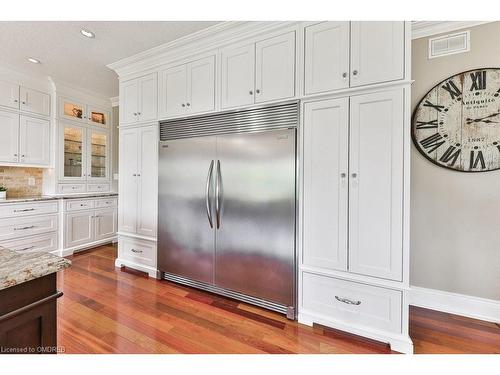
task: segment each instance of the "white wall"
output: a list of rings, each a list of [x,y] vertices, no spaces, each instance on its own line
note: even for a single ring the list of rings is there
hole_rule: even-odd
[[[411,285],[492,299],[500,300],[500,170],[482,173],[464,173],[452,171],[435,165],[428,161],[412,145],[411,176]],[[436,84],[451,75],[470,69],[486,67],[500,67],[500,21],[471,28],[471,48],[470,52],[428,60],[428,38],[415,39],[412,44],[412,77],[415,81],[412,87],[412,108],[414,109],[419,100]]]

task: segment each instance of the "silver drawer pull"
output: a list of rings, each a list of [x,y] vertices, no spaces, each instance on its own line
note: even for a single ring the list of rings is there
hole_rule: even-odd
[[[142,250],[131,249],[132,252],[137,253],[142,253]]]
[[[14,210],[14,213],[19,212],[24,212],[33,211],[36,209],[34,208],[30,208],[28,209],[24,209]]]
[[[14,228],[15,231],[20,230],[25,230],[35,228],[35,226],[34,225],[30,226],[17,228]]]
[[[31,246],[24,248],[16,250],[19,251],[17,252],[30,250],[36,247],[34,246]]]
[[[354,301],[347,298],[343,298],[338,296],[335,296],[335,299],[340,302],[347,304],[354,305],[360,305],[361,303],[361,301]]]

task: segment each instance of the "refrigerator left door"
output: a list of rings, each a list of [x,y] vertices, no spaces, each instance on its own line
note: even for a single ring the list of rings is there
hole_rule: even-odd
[[[214,224],[215,216],[214,200],[215,176],[215,161],[216,143],[215,137],[201,137],[160,142],[159,153],[159,189],[158,266],[160,271],[206,283],[213,284],[214,272],[215,242],[214,228],[211,227],[210,218]]]

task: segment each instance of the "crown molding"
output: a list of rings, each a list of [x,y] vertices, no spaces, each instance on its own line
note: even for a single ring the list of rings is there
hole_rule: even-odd
[[[495,21],[412,21],[412,39],[417,39],[443,33],[446,33],[465,28],[468,28],[476,26],[487,23],[493,22]]]
[[[229,21],[221,23],[186,36],[128,57],[107,65],[107,67],[115,71],[121,78],[125,76],[144,71],[192,56],[208,52],[243,39],[249,38],[283,28],[291,27],[301,22],[288,22],[282,21],[278,22],[262,21]]]
[[[55,86],[55,90],[58,96],[60,95],[84,101],[84,102],[106,107],[110,107],[111,105],[110,98],[102,95],[102,94],[86,89],[78,87],[63,81],[51,78],[51,80]]]

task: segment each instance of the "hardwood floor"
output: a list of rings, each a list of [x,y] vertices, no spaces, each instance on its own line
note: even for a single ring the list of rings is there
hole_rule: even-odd
[[[139,272],[115,269],[116,246],[107,245],[71,256],[72,267],[58,273],[58,286],[65,294],[58,301],[58,345],[64,347],[66,353],[392,353],[388,345],[319,326],[309,327],[287,320],[284,316],[246,304],[165,281],[151,279]],[[500,353],[500,327],[495,324],[420,308],[412,307],[410,329],[416,353]]]

